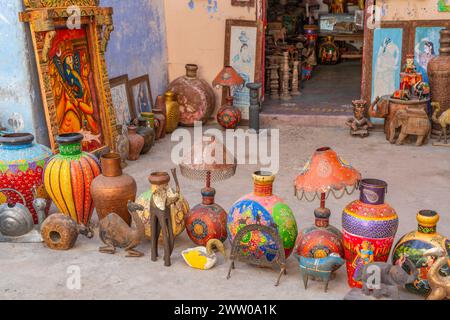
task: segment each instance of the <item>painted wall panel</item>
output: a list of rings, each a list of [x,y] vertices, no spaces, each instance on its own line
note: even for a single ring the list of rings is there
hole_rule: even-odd
[[[382,6],[382,20],[386,21],[399,20],[439,20],[450,19],[450,12],[438,12],[438,0],[378,0],[377,3]]]

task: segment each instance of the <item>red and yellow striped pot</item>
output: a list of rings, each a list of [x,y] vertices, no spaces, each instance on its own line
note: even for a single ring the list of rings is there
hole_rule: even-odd
[[[83,135],[76,133],[58,136],[57,141],[61,152],[51,158],[45,168],[44,175],[44,182],[46,190],[60,211],[62,213],[70,217],[79,224],[88,226],[93,212],[94,206],[90,191],[90,187],[93,181],[101,172],[99,162],[97,158],[90,154],[82,152],[82,145]]]

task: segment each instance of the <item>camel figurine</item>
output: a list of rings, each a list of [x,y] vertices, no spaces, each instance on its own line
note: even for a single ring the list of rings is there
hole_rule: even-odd
[[[441,109],[440,103],[432,103],[432,107],[434,108],[434,112],[432,116],[432,119],[434,123],[439,124],[442,128],[442,130],[439,137],[438,142],[440,142],[442,138],[442,135],[444,135],[444,139],[446,146],[448,143],[447,132],[447,128],[450,124],[450,109],[449,109],[442,113],[439,117],[437,116],[439,112]]]
[[[123,248],[128,253],[127,257],[141,257],[145,254],[133,249],[141,243],[144,238],[145,231],[145,227],[137,212],[138,211],[144,211],[144,207],[130,201],[128,204],[128,210],[132,217],[135,227],[130,227],[120,216],[115,213],[111,213],[106,217],[100,221],[99,225],[100,235],[100,239],[107,245],[99,249],[100,253],[115,254],[117,248]]]
[[[430,294],[427,298],[427,300],[439,300],[450,299],[450,276],[444,278],[440,273],[441,268],[448,264],[449,258],[446,253],[442,248],[434,248],[425,252],[424,255],[425,256],[439,257],[438,258],[429,270],[427,278],[429,283],[432,290]]]

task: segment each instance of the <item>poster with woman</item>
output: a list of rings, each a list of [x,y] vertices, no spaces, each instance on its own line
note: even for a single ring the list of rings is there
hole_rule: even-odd
[[[391,95],[400,87],[400,76],[402,57],[403,29],[399,28],[380,28],[375,30],[374,35],[374,46],[372,70],[373,79],[372,84],[372,100],[379,96]]]
[[[418,72],[422,73],[423,81],[429,82],[428,73],[428,64],[431,59],[439,55],[440,43],[440,32],[444,27],[417,27],[415,35],[415,64]]]

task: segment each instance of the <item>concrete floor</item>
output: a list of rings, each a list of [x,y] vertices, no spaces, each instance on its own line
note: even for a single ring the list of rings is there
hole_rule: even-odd
[[[325,295],[322,283],[311,282],[309,290],[305,291],[301,282],[300,272],[295,259],[291,257],[288,262],[288,277],[283,277],[279,288],[273,287],[278,273],[274,271],[252,267],[239,263],[230,280],[225,280],[229,265],[221,259],[217,267],[207,272],[190,269],[183,261],[180,252],[193,245],[185,233],[176,240],[176,247],[172,257],[173,266],[169,268],[163,267],[163,260],[153,264],[149,259],[150,245],[146,242],[138,248],[147,254],[142,259],[128,259],[122,251],[113,256],[101,254],[97,250],[101,244],[97,236],[92,241],[81,237],[73,250],[66,252],[51,251],[38,244],[0,244],[0,299],[205,299],[342,299],[348,291],[345,268],[339,270],[336,279],[330,285],[329,292]],[[398,237],[416,228],[415,214],[420,209],[434,209],[441,213],[439,232],[450,236],[450,148],[423,147],[390,145],[381,133],[375,132],[368,139],[350,138],[348,130],[341,128],[283,128],[281,132],[281,167],[275,186],[275,193],[282,196],[294,211],[300,229],[313,223],[313,210],[319,203],[299,202],[293,195],[293,180],[309,156],[319,147],[330,146],[362,172],[364,177],[373,177],[386,180],[389,184],[388,202],[397,210],[401,220]],[[172,166],[170,159],[171,141],[167,139],[156,145],[151,153],[128,167],[125,171],[136,178],[141,193],[148,188],[147,177],[152,170],[169,170]],[[232,179],[216,185],[218,193],[217,202],[227,209],[239,198],[252,190],[251,174],[258,166],[239,166],[236,176]],[[199,189],[202,185],[180,177],[182,190],[192,206],[200,201]],[[357,198],[357,194],[340,200],[330,200],[327,204],[333,213],[332,223],[340,228],[341,211],[347,203]],[[68,266],[80,266],[82,289],[70,291],[66,286]]]

